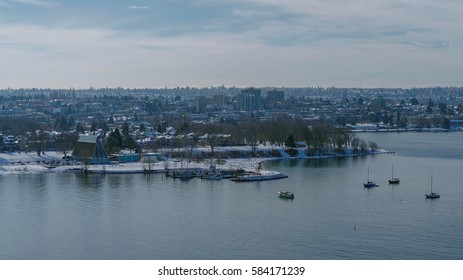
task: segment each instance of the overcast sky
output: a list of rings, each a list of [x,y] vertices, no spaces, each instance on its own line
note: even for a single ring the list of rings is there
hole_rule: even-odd
[[[0,0],[0,88],[40,87],[63,88],[114,87],[240,86],[402,87],[447,86],[463,86],[463,1],[457,0],[193,0]]]

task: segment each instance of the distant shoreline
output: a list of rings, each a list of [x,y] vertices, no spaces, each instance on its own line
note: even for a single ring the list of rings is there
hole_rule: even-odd
[[[446,133],[451,132],[462,132],[463,130],[463,129],[453,129],[433,128],[415,128],[401,129],[393,128],[387,129],[389,128],[385,128],[381,129],[355,129],[351,130],[351,132],[356,133],[393,133],[414,132],[429,132],[433,133],[440,132]]]

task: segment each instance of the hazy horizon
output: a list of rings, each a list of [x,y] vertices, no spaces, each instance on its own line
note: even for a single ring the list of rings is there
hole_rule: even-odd
[[[110,86],[96,87],[92,86],[79,88],[75,87],[55,87],[57,88],[49,87],[15,87],[0,88],[0,91],[14,90],[74,90],[78,91],[93,90],[106,90],[104,89],[113,90],[117,89],[128,90],[160,90],[191,89],[210,89],[219,88],[223,86],[226,89],[244,89],[252,87],[254,88],[261,89],[318,89],[316,88],[324,89],[328,89],[332,88],[337,89],[363,89],[367,90],[384,89],[400,89],[404,90],[417,89],[444,88],[463,88],[463,86],[443,86],[437,85],[433,86],[411,87],[342,87],[326,86],[328,87],[314,86],[296,86],[292,87],[288,86],[229,86],[222,85],[210,86],[191,86],[185,85],[187,86],[159,87],[128,87]]]

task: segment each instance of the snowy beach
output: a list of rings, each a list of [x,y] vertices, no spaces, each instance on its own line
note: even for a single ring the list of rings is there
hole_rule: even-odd
[[[140,162],[128,163],[116,163],[92,165],[85,165],[77,163],[69,163],[62,160],[63,154],[59,152],[46,152],[46,154],[40,157],[33,153],[0,153],[0,175],[52,172],[83,171],[84,169],[88,172],[103,173],[143,173],[147,172],[158,173],[166,172],[166,168],[170,170],[185,168],[192,169],[200,169],[207,170],[211,164],[209,160],[204,160],[200,162],[189,162],[177,160],[160,161],[152,163],[144,163]],[[268,159],[262,158],[244,158],[242,159],[232,159],[222,160],[223,164],[216,164],[217,169],[222,170],[236,170],[238,169],[257,174],[259,163]],[[270,173],[270,171],[260,170],[261,174]]]
[[[138,162],[126,163],[112,162],[108,164],[85,165],[74,161],[64,161],[62,152],[49,151],[39,156],[35,153],[13,152],[0,153],[0,175],[36,173],[43,172],[57,172],[84,171],[92,173],[161,173],[174,170],[185,169],[208,170],[211,165],[211,160],[206,158],[200,161],[196,160],[175,159],[175,158],[149,163]],[[213,163],[218,170],[229,171],[239,170],[254,174],[273,177],[279,177],[278,172],[267,170],[263,170],[261,163],[265,161],[286,158],[322,158],[335,157],[358,156],[350,150],[346,150],[345,154],[332,154],[320,156],[308,156],[303,148],[295,149],[295,156],[290,156],[283,147],[261,145],[253,148],[249,146],[225,147],[215,147],[215,153],[222,156],[220,160],[214,160]],[[205,154],[210,153],[210,148],[194,148],[194,154]],[[236,158],[230,156],[235,153],[246,156],[254,152],[261,157],[244,157]],[[381,153],[386,153],[387,151],[381,150],[376,151],[370,151],[366,154]]]

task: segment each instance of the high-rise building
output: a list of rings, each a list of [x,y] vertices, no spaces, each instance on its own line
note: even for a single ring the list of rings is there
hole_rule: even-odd
[[[238,99],[238,105],[240,109],[242,109],[246,111],[250,111],[259,110],[261,106],[260,102],[261,96],[261,90],[252,87],[242,90],[240,94],[237,95]]]
[[[272,105],[273,105],[280,102],[284,102],[285,92],[281,90],[274,89],[272,90],[267,92],[267,104]]]
[[[196,96],[195,99],[195,103],[194,101],[196,113],[205,113],[207,108],[207,97],[203,96]]]
[[[217,95],[213,95],[212,100],[212,105],[220,107],[224,106],[225,102],[225,96],[221,94],[215,94]]]

